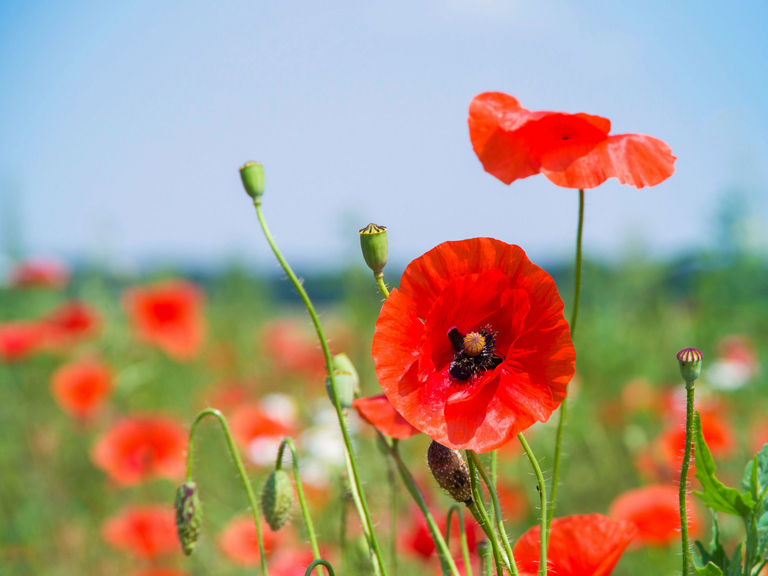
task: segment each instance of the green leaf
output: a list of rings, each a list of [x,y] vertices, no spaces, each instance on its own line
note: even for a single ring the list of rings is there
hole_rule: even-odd
[[[707,565],[702,568],[698,567],[694,567],[696,572],[697,576],[723,576],[723,573],[721,569],[710,561]]]
[[[743,542],[740,542],[736,547],[734,551],[733,555],[730,561],[730,568],[725,576],[741,576],[742,572],[742,556]]]
[[[704,568],[707,564],[712,563],[721,569],[724,573],[728,571],[729,565],[729,559],[719,540],[719,526],[716,513],[711,510],[712,518],[712,539],[707,550],[700,541],[694,542],[701,559],[699,562],[694,556],[694,565],[699,568]]]
[[[702,499],[707,506],[714,510],[737,516],[746,517],[756,505],[749,492],[743,494],[734,488],[727,487],[716,478],[716,467],[710,451],[704,439],[701,427],[700,416],[697,411],[694,418],[694,424],[696,455],[696,476],[702,484],[703,492],[694,491],[695,495]]]
[[[747,465],[741,482],[741,486],[744,491],[750,491],[754,500],[758,500],[762,491],[768,484],[768,443],[762,447],[762,448]]]

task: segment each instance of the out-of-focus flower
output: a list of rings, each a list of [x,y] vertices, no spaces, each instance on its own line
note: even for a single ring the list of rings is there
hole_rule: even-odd
[[[127,508],[117,515],[106,520],[102,527],[102,535],[105,541],[112,547],[140,558],[151,559],[181,551],[176,537],[175,516],[172,507],[161,505],[139,507]]]
[[[51,376],[51,390],[54,398],[61,408],[72,416],[84,419],[90,417],[100,410],[112,390],[112,375],[109,367],[102,363],[92,360],[81,360],[60,366]]]
[[[206,407],[217,409],[223,413],[228,414],[238,407],[252,400],[254,395],[254,386],[247,382],[234,380],[223,380],[215,383],[206,389],[201,395],[202,404]]]
[[[203,313],[204,296],[201,289],[190,282],[182,280],[170,280],[150,286],[137,287],[126,290],[121,301],[128,315],[137,338],[147,343],[156,345],[171,357],[177,360],[188,360],[194,357],[202,347],[206,330],[206,325]]]
[[[516,98],[500,92],[486,92],[473,97],[469,110],[469,130],[473,148],[485,170],[506,184],[540,173],[556,185],[571,188],[587,189],[596,187],[609,178],[616,178],[622,183],[639,188],[659,184],[673,174],[675,158],[669,146],[659,139],[641,134],[627,134],[609,135],[611,124],[608,119],[583,113],[573,114],[544,111],[532,112],[522,107]]]
[[[768,444],[768,424],[761,420],[750,428],[748,445],[750,446],[751,453],[756,453],[760,451],[765,444]]]
[[[296,550],[282,549],[275,552],[270,560],[269,571],[270,576],[304,576],[306,569],[314,560],[314,555],[312,550]],[[322,553],[323,558],[327,557]]]
[[[729,422],[718,413],[706,411],[700,411],[702,432],[709,448],[715,458],[727,458],[732,455],[736,447],[735,434]],[[676,473],[680,470],[685,449],[685,432],[684,423],[675,426],[671,426],[658,437],[657,441],[664,463],[668,468]],[[695,454],[692,449],[692,463],[695,463]]]
[[[35,259],[31,259],[19,263],[13,268],[10,274],[10,286],[17,288],[36,288],[59,289],[66,287],[70,279],[70,271],[63,263],[53,260]]]
[[[651,485],[626,491],[614,499],[609,509],[609,515],[616,520],[624,520],[634,523],[637,528],[637,534],[634,540],[633,546],[649,545],[654,546],[666,546],[679,540],[680,536],[679,495],[677,486],[672,485]],[[689,532],[693,537],[699,534],[702,526],[697,511],[689,501],[688,506],[688,520]]]
[[[660,399],[656,388],[647,380],[643,378],[636,378],[627,383],[622,389],[621,400],[621,405],[624,411],[629,414],[633,414],[641,412],[656,412],[659,408]]]
[[[406,421],[394,408],[386,395],[382,394],[377,396],[365,398],[358,398],[351,404],[358,412],[361,418],[373,426],[380,432],[385,435],[394,438],[404,440],[420,432]]]
[[[427,523],[419,509],[412,507],[410,517],[410,526],[403,534],[400,543],[402,549],[417,556],[426,561],[432,557],[436,548]],[[468,514],[464,514],[464,522],[468,547],[470,554],[475,554],[477,549],[477,525]],[[450,544],[452,556],[458,559],[461,555],[458,514],[452,515]],[[434,515],[442,534],[445,534],[447,524],[446,513]]]
[[[230,520],[218,540],[219,549],[232,561],[243,566],[256,566],[260,560],[260,553],[258,544],[256,527],[252,516],[235,518]],[[270,554],[270,552],[277,548],[279,543],[282,539],[283,532],[272,532],[266,523],[262,523],[262,535],[265,553]]]
[[[131,576],[188,576],[188,574],[184,572],[179,571],[170,569],[158,568],[160,569],[153,569],[145,570],[135,573]]]
[[[285,376],[296,376],[311,381],[322,382],[326,373],[325,360],[316,336],[303,323],[292,320],[278,320],[266,324],[260,331],[260,342],[266,354],[277,372]]]
[[[745,335],[733,335],[725,338],[718,344],[719,356],[706,371],[707,381],[715,388],[723,390],[734,390],[742,387],[759,373],[759,365],[758,358],[751,340]]]
[[[559,576],[609,576],[636,532],[635,526],[630,522],[613,520],[600,514],[555,518],[552,523],[548,544],[548,570],[553,574]],[[539,573],[540,557],[540,527],[536,526],[527,531],[516,543],[513,552],[522,576],[534,576]]]
[[[16,362],[25,360],[40,350],[42,345],[44,344],[45,332],[44,326],[38,322],[24,321],[12,321],[10,322],[0,323],[0,360],[6,363]]]
[[[99,438],[92,451],[91,458],[95,465],[104,471],[117,483],[126,486],[139,484],[145,481],[157,478],[164,478],[175,481],[182,477],[186,469],[185,452],[187,445],[187,434],[185,428],[175,420],[165,416],[136,416],[126,418],[116,423]]]
[[[445,242],[408,264],[398,289],[394,289],[382,307],[373,339],[373,354],[378,380],[396,410],[412,425],[446,447],[483,452],[494,450],[538,421],[545,422],[562,401],[574,371],[575,354],[567,322],[563,317],[563,305],[551,276],[530,262],[521,248],[489,238],[477,238],[455,242]]]
[[[294,434],[294,428],[285,424],[266,415],[260,404],[246,404],[238,407],[232,414],[230,421],[230,428],[235,439],[246,448],[247,454],[250,460],[257,465],[266,466],[273,465],[276,457],[279,445],[283,438]]]
[[[530,507],[529,502],[522,488],[518,485],[507,482],[500,479],[496,486],[497,494],[499,499],[503,517],[507,521],[515,523],[525,520],[528,516]]]
[[[65,348],[97,336],[101,328],[101,319],[99,314],[94,308],[83,302],[73,300],[60,306],[44,317],[41,321],[45,328],[45,340],[48,347],[55,349]]]

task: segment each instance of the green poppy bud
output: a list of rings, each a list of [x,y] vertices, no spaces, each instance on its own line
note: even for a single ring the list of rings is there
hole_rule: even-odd
[[[278,531],[288,520],[294,502],[293,487],[289,475],[283,469],[272,471],[262,489],[261,500],[261,504],[264,516],[272,531]]]
[[[180,485],[177,490],[175,502],[176,522],[178,537],[185,555],[191,555],[201,531],[202,523],[202,507],[196,482],[188,481]]]
[[[387,262],[388,254],[388,243],[386,227],[371,223],[359,231],[362,251],[366,263],[376,276],[381,274]]]
[[[251,161],[248,161],[239,169],[243,185],[247,194],[256,201],[263,195],[265,186],[263,164]]]
[[[473,500],[469,473],[468,468],[458,450],[451,449],[433,441],[429,447],[427,457],[429,467],[438,485],[450,495],[455,501],[471,505]]]
[[[693,382],[699,377],[701,370],[701,364],[703,357],[702,353],[698,349],[692,348],[687,348],[682,350],[677,354],[681,375],[687,384],[693,385]]]
[[[341,353],[333,357],[332,361],[332,365],[336,387],[342,409],[348,409],[352,404],[356,393],[359,393],[359,376],[353,364],[346,354]],[[329,377],[326,377],[326,388],[331,402],[335,403]]]

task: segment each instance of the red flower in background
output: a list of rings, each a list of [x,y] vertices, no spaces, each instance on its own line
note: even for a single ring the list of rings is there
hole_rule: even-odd
[[[279,445],[284,437],[293,435],[295,428],[291,423],[267,416],[262,407],[257,404],[246,404],[235,409],[230,419],[230,426],[234,438],[246,449],[250,461],[259,465],[266,466],[274,463]]]
[[[561,300],[551,276],[529,261],[522,249],[487,237],[455,242],[445,242],[409,264],[402,277],[399,289],[394,289],[383,305],[375,330],[372,349],[378,380],[395,409],[412,425],[445,446],[485,452],[503,445],[513,436],[538,421],[546,421],[562,401],[574,370],[575,355]]]
[[[505,520],[514,523],[523,521],[527,518],[529,511],[529,503],[525,493],[520,486],[505,481],[501,478],[496,486],[497,494],[499,499],[503,517]]]
[[[134,573],[133,576],[188,576],[187,573],[169,569],[151,569]]]
[[[586,515],[555,518],[552,522],[548,545],[548,553],[549,573],[558,576],[609,576],[637,530],[631,522],[616,521],[599,514]],[[515,545],[513,552],[522,576],[534,576],[538,574],[540,562],[540,527],[536,526],[525,533]]]
[[[404,533],[400,543],[403,549],[416,555],[426,561],[431,558],[435,551],[436,547],[427,523],[421,511],[413,507],[411,513],[411,528]],[[464,523],[470,555],[476,553],[477,539],[477,525],[469,515],[465,515]],[[453,556],[457,558],[461,556],[458,515],[453,514],[451,525],[451,551]],[[437,522],[441,533],[445,534],[447,525],[446,514],[437,514]]]
[[[305,550],[301,551],[293,550],[279,550],[274,554],[270,560],[269,571],[270,576],[304,576],[307,568],[314,560],[314,553],[310,550]],[[312,573],[317,574],[318,570]]]
[[[66,412],[72,416],[80,418],[88,418],[97,412],[103,405],[112,390],[112,375],[108,366],[92,360],[87,360],[68,363],[61,366],[51,375],[51,390],[54,398],[59,406]]]
[[[175,514],[173,508],[163,505],[128,508],[119,514],[108,519],[102,526],[102,537],[108,544],[114,548],[141,558],[151,559],[170,554],[180,551],[175,528]]]
[[[278,372],[296,375],[311,380],[322,381],[326,373],[324,357],[316,336],[303,323],[289,320],[277,320],[264,326],[260,332],[260,341],[265,352]]]
[[[29,260],[18,263],[11,272],[10,277],[10,285],[16,288],[30,288],[35,287],[55,289],[60,289],[66,287],[70,279],[70,273],[67,267],[62,263],[52,260],[35,259],[37,260]]]
[[[97,336],[101,328],[101,319],[99,313],[92,307],[85,303],[73,300],[58,307],[42,319],[46,333],[46,343],[49,347],[58,348],[66,347]]]
[[[185,474],[186,464],[184,455],[187,445],[187,434],[185,428],[174,419],[160,416],[140,416],[127,418],[116,423],[99,438],[91,453],[92,460],[97,467],[103,470],[116,482],[123,485],[135,485],[153,478],[166,478],[170,480],[177,480]]]
[[[257,534],[252,516],[231,519],[218,539],[219,549],[232,561],[243,566],[256,566],[260,561],[260,553],[258,545]],[[262,535],[265,552],[269,554],[278,544],[284,532],[271,532],[266,523],[262,522]]]
[[[634,542],[638,545],[645,545],[666,546],[680,539],[680,525],[678,488],[673,485],[651,485],[627,491],[617,497],[610,506],[609,513],[612,518],[619,520],[624,520],[634,523],[637,528],[637,534]],[[701,523],[695,508],[688,503],[688,518],[689,532],[693,537],[701,531]]]
[[[202,346],[206,330],[202,308],[204,303],[204,294],[195,284],[182,280],[173,280],[146,287],[137,287],[126,290],[123,297],[123,305],[128,315],[137,337],[144,342],[156,345],[171,357],[177,360],[189,360],[197,354]]]
[[[500,92],[486,92],[474,97],[469,108],[469,123],[470,137],[474,150],[486,171],[508,185],[517,179],[541,173],[558,186],[583,189],[594,188],[609,178],[615,177],[622,183],[638,188],[657,185],[673,174],[675,158],[668,145],[658,139],[640,134],[609,135],[611,124],[608,119],[583,113],[573,114],[544,111],[532,112],[522,107],[516,98]]]
[[[25,360],[40,350],[44,340],[45,333],[43,325],[38,322],[22,321],[13,321],[0,324],[0,360],[7,363]]]
[[[394,408],[386,395],[382,394],[374,397],[356,399],[352,405],[357,411],[360,417],[374,427],[383,434],[390,437],[403,440],[420,433],[417,429],[410,425]]]
[[[719,458],[727,458],[732,455],[736,447],[735,434],[729,422],[715,412],[704,411],[700,412],[702,433],[708,446],[714,457]],[[678,425],[671,426],[658,437],[657,441],[663,461],[667,467],[679,474],[685,450],[685,431],[684,422]],[[691,463],[695,465],[695,454],[692,448]]]

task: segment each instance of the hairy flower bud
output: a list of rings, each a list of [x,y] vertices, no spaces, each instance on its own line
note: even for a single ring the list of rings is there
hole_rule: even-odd
[[[472,501],[472,493],[469,472],[467,466],[458,450],[453,450],[433,441],[429,447],[427,457],[429,467],[439,486],[443,489],[457,502],[461,502],[471,505]]]
[[[247,162],[239,169],[243,185],[248,195],[255,200],[259,199],[263,195],[265,184],[263,167],[261,163],[251,161]]]
[[[381,274],[387,262],[388,254],[388,241],[386,227],[371,223],[359,231],[362,251],[366,263],[371,270],[377,275]]]
[[[287,522],[293,503],[293,489],[289,475],[284,470],[280,469],[272,472],[267,479],[262,490],[261,499],[261,503],[264,516],[272,531],[277,531]]]
[[[699,350],[694,348],[687,348],[682,350],[677,354],[681,375],[687,384],[693,384],[700,374],[701,370],[701,364],[703,356]]]
[[[202,507],[197,486],[195,482],[191,481],[186,481],[178,487],[175,500],[176,522],[178,537],[185,555],[190,555],[194,548],[202,527]]]
[[[348,409],[352,404],[356,393],[359,393],[359,376],[354,366],[351,361],[344,353],[333,356],[332,363],[333,373],[340,404],[343,409]],[[326,387],[330,400],[335,403],[330,383],[329,376],[326,380]]]

